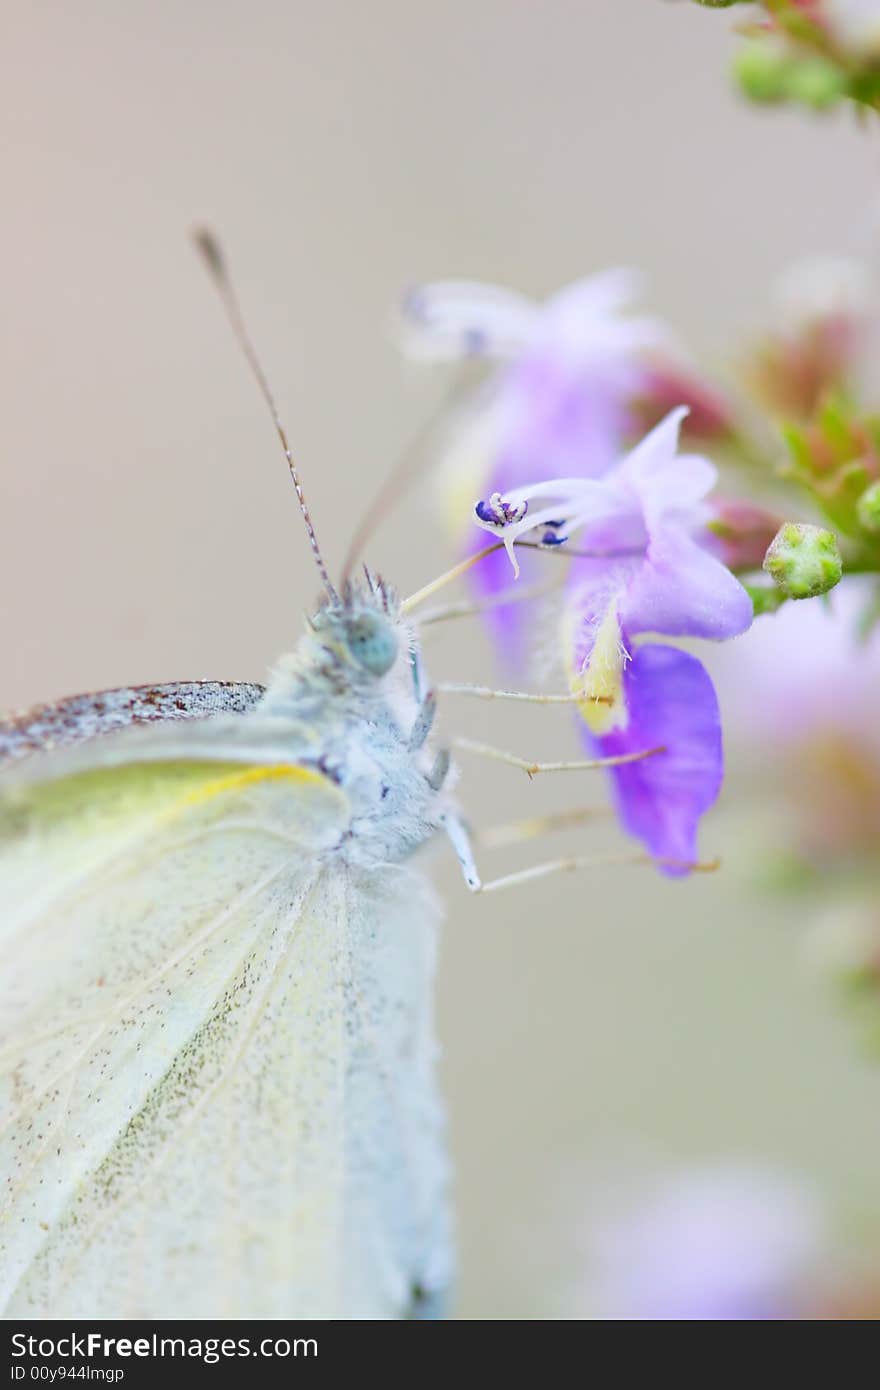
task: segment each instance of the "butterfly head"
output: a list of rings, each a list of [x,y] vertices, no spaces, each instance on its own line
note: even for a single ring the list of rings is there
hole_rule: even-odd
[[[367,677],[380,678],[388,673],[396,662],[399,650],[399,618],[395,596],[384,584],[368,575],[367,587],[346,585],[339,602],[326,604],[311,622],[322,644],[348,665]]]
[[[391,668],[396,660],[398,649],[397,637],[388,618],[377,612],[365,609],[350,617],[343,625],[344,641],[355,664],[368,673],[378,677],[385,675]]]

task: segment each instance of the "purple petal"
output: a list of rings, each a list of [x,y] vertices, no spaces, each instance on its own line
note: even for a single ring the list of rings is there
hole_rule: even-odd
[[[655,477],[658,472],[675,461],[682,421],[688,413],[687,406],[679,406],[671,411],[633,447],[621,462],[620,473],[638,491]]]
[[[668,528],[653,537],[649,544],[646,560],[630,582],[621,610],[622,624],[629,632],[698,637],[720,640],[736,636],[747,630],[753,619],[753,605],[745,589],[723,564],[699,546],[683,530]]]
[[[624,674],[624,689],[629,715],[628,727],[595,739],[584,730],[585,740],[605,757],[662,746],[665,752],[610,770],[620,818],[626,830],[640,839],[653,856],[686,865],[697,861],[697,833],[700,817],[715,803],[724,777],[719,707],[712,683],[702,664],[689,653],[655,643],[638,647]],[[674,876],[689,872],[686,868],[667,867],[663,871]]]
[[[674,458],[658,467],[652,477],[638,480],[638,492],[648,531],[652,533],[668,525],[680,525],[690,528],[704,519],[707,505],[704,500],[717,481],[717,469],[709,460],[700,455],[678,454]]]
[[[531,355],[509,369],[499,387],[499,403],[504,416],[503,437],[495,469],[501,485],[507,488],[560,476],[600,477],[615,463],[631,423],[630,399],[638,393],[643,371],[635,363],[614,364],[610,371],[594,365],[590,372],[578,371],[555,355],[545,353]]]
[[[642,514],[649,534],[656,534],[668,527],[681,527],[689,531],[706,519],[705,498],[717,480],[717,469],[709,460],[699,455],[677,453],[682,424],[688,414],[688,407],[680,406],[668,413],[621,462],[617,476]]]
[[[554,330],[561,324],[572,320],[576,326],[620,313],[642,292],[644,280],[638,271],[628,267],[616,267],[581,278],[557,291],[545,303],[546,316]]]

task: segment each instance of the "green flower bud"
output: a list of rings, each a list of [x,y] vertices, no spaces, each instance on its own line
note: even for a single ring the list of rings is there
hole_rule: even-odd
[[[847,75],[832,63],[820,57],[799,60],[784,77],[785,94],[817,109],[822,109],[834,103],[847,92]]]
[[[783,50],[771,42],[758,40],[745,44],[735,58],[734,73],[745,95],[753,100],[761,102],[780,102],[789,95],[788,84],[792,61]]]
[[[836,537],[831,531],[814,525],[798,523],[784,523],[765,554],[763,568],[787,597],[795,600],[814,597],[826,593],[836,585],[842,577],[843,567]]]
[[[871,484],[859,497],[856,505],[857,519],[863,530],[872,534],[880,534],[880,481]]]

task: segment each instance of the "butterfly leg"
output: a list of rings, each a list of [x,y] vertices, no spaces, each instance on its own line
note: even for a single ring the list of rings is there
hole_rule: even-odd
[[[418,702],[423,701],[427,693],[425,680],[424,669],[420,648],[415,642],[410,646],[409,654],[414,695]]]
[[[693,872],[714,872],[718,867],[718,861],[688,862],[665,858],[657,858],[645,852],[625,851],[619,854],[589,855],[575,855],[544,862],[485,882],[481,880],[473,855],[469,832],[457,813],[450,811],[444,815],[441,825],[452,845],[468,888],[475,893],[493,892],[509,888],[517,888],[529,882],[559,873],[619,866],[648,866],[684,869]]]
[[[414,694],[420,706],[408,740],[408,747],[411,752],[416,751],[424,745],[433,725],[436,712],[436,697],[433,690],[426,689],[423,666],[420,649],[416,644],[410,648],[410,662]]]
[[[586,695],[582,692],[574,693],[548,694],[537,692],[510,691],[466,683],[443,682],[436,687],[440,693],[468,696],[485,700],[504,700],[544,705],[549,704],[580,705],[586,703],[611,704],[611,697],[594,697]]]
[[[559,873],[620,866],[647,866],[683,869],[692,872],[714,872],[718,867],[718,860],[688,862],[666,858],[657,858],[647,853],[635,851],[617,854],[575,855],[548,861],[484,882],[480,878],[473,855],[469,832],[461,820],[454,812],[447,812],[443,819],[442,827],[450,841],[459,863],[467,886],[474,893],[493,892],[509,888],[517,888],[529,882]]]
[[[703,861],[688,861],[665,858],[656,858],[645,852],[626,852],[616,855],[572,856],[544,862],[483,883],[473,891],[489,892],[518,887],[528,882],[557,873],[617,866],[649,866],[704,873],[714,872],[719,866],[719,860]]]
[[[434,722],[436,711],[436,697],[433,691],[428,691],[422,700],[408,740],[408,750],[413,753],[423,746],[429,735]]]
[[[473,892],[481,892],[482,884],[474,860],[469,833],[463,821],[455,812],[450,810],[444,813],[441,825],[451,844],[461,869],[467,887]]]
[[[456,738],[451,741],[458,748],[476,755],[509,764],[526,772],[530,778],[543,772],[577,771],[592,770],[628,764],[666,751],[662,746],[604,758],[584,759],[556,762],[536,762],[497,748],[465,738]]]
[[[451,762],[451,758],[448,748],[441,748],[438,752],[431,770],[427,775],[426,779],[432,790],[437,791],[441,789],[447,777]]]

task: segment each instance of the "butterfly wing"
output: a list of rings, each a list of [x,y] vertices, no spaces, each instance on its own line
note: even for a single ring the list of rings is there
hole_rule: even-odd
[[[91,744],[13,765],[0,809],[3,978],[0,984],[0,1167],[9,1180],[0,1202],[0,1305],[8,1316],[198,1317],[401,1316],[418,1286],[429,1291],[446,1279],[444,1163],[433,1077],[429,1001],[433,954],[433,911],[405,869],[372,874],[325,866],[320,856],[346,832],[349,811],[340,788],[314,768],[280,762],[274,721],[246,737],[262,745],[262,762],[248,764],[241,719],[217,719],[188,726],[189,752],[164,727]]]
[[[41,705],[0,723],[0,764],[36,752],[82,742],[128,726],[161,721],[204,718],[222,713],[229,714],[242,713],[253,708],[265,694],[264,687],[249,683],[208,681],[133,686],[71,697],[57,702]]]

